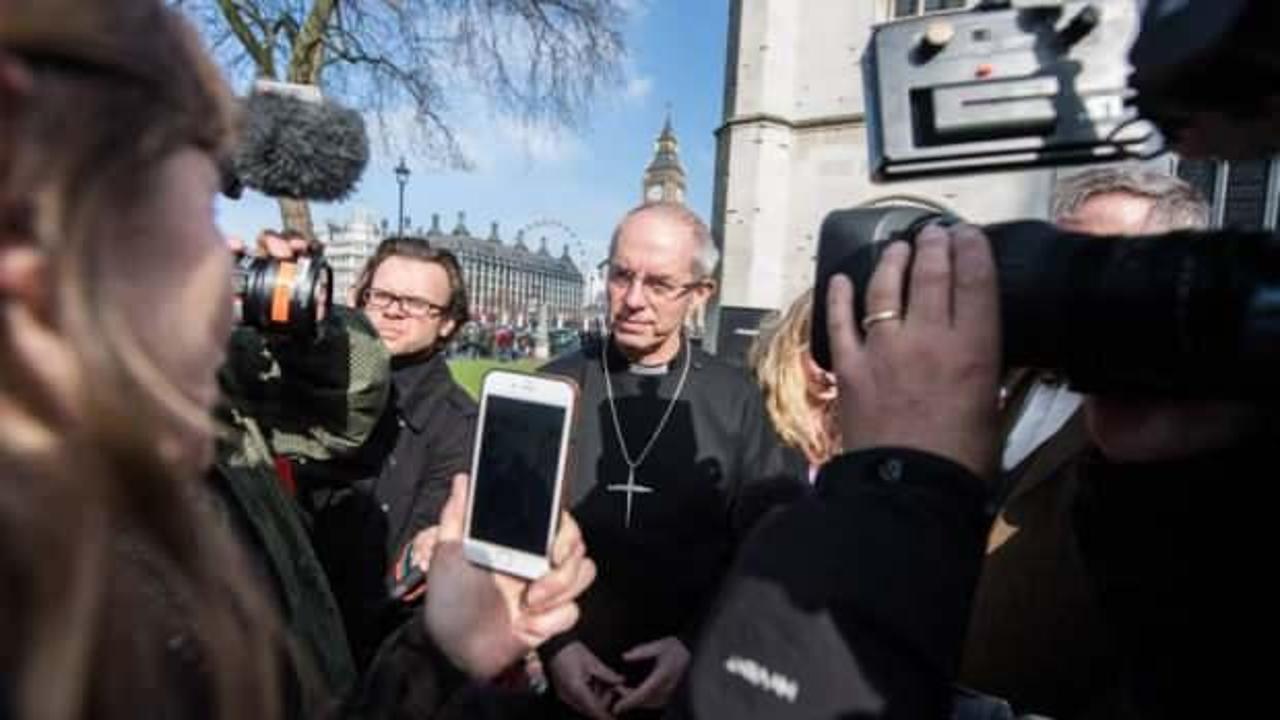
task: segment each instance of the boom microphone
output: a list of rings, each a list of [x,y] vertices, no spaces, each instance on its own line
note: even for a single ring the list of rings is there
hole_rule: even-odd
[[[233,156],[230,172],[235,176],[225,183],[229,195],[236,197],[235,180],[270,197],[329,202],[343,200],[351,193],[366,167],[369,157],[369,142],[363,119],[358,112],[322,98],[317,87],[260,81],[245,102],[244,123],[240,143]]]

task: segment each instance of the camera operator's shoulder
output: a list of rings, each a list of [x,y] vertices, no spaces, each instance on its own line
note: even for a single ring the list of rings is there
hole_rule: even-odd
[[[324,338],[335,337],[348,343],[351,348],[368,353],[389,365],[390,357],[376,330],[364,312],[357,309],[335,304],[324,322],[324,330],[322,334]]]
[[[361,310],[344,305],[334,304],[329,317],[330,321],[349,331],[373,338],[378,338],[377,331],[365,313]]]
[[[333,356],[341,355],[344,349],[353,389],[373,387],[389,388],[391,375],[390,366],[390,355],[374,327],[363,311],[345,306],[335,305],[326,321],[324,339],[332,342],[338,346],[333,353],[320,353]]]

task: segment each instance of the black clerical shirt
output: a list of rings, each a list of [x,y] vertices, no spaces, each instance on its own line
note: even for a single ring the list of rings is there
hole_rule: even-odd
[[[574,630],[549,642],[543,653],[548,659],[569,642],[580,640],[605,663],[628,675],[632,669],[619,656],[636,645],[675,635],[692,649],[697,630],[743,535],[767,510],[807,492],[808,482],[787,460],[766,416],[758,387],[742,372],[694,348],[686,383],[655,445],[636,470],[635,483],[645,489],[632,493],[630,527],[626,525],[628,467],[621,452],[606,393],[599,344],[594,343],[569,356],[552,361],[543,371],[573,378],[581,389],[579,416],[574,439],[572,476],[565,497],[599,570],[598,578],[581,600],[582,618]],[[630,458],[637,459],[652,436],[679,382],[688,350],[682,349],[663,374],[639,373],[609,344],[609,368],[620,425]]]

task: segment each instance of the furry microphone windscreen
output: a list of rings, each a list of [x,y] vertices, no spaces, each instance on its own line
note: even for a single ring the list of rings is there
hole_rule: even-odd
[[[357,111],[327,101],[313,102],[292,96],[265,92],[251,94],[245,102],[244,126],[239,146],[234,154],[234,172],[244,184],[271,197],[331,202],[345,199],[354,189],[369,160],[369,142],[363,119]]]

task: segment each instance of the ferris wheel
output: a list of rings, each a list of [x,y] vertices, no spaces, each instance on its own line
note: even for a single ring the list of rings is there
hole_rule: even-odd
[[[560,247],[568,246],[570,257],[581,273],[586,276],[591,269],[584,244],[572,227],[561,221],[553,218],[538,218],[520,228],[519,232],[524,234],[526,244],[533,249],[542,237],[546,237],[548,242],[548,251],[558,257]]]
[[[593,323],[598,324],[603,322],[600,308],[592,304],[599,289],[598,282],[597,265],[604,259],[603,254],[593,259],[588,253],[586,245],[574,229],[562,221],[552,218],[538,218],[521,228],[527,244],[531,247],[543,237],[548,237],[548,250],[558,257],[553,247],[568,247],[570,258],[583,278],[583,301],[582,329],[588,329]]]

